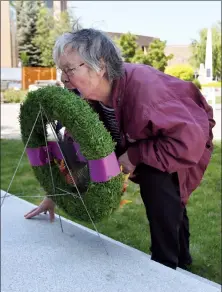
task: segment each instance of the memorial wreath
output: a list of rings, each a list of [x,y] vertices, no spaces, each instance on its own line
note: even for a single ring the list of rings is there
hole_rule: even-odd
[[[94,221],[98,221],[110,215],[113,211],[119,207],[123,189],[124,177],[121,171],[116,157],[114,151],[115,145],[110,134],[105,128],[97,113],[93,109],[87,102],[72,92],[62,88],[53,86],[48,86],[28,93],[26,99],[20,109],[20,123],[22,140],[26,148],[26,152],[35,175],[41,186],[57,205],[73,217],[79,220],[88,221],[90,220],[89,214]],[[62,143],[58,141],[48,141],[47,125],[52,125],[55,121],[60,121],[72,138],[70,143],[77,158],[76,165],[76,169],[70,166],[62,149]],[[81,182],[88,174],[88,178],[81,193]],[[71,180],[71,184],[66,181],[67,174]],[[78,189],[78,181],[80,181],[80,186]],[[75,172],[80,170],[77,176]]]

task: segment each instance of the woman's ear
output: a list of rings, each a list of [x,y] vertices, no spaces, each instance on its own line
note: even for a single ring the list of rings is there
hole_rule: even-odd
[[[103,59],[100,59],[100,67],[99,74],[102,78],[106,73],[106,68],[105,63]]]

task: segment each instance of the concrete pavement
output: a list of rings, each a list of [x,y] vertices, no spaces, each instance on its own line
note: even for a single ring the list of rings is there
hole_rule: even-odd
[[[1,104],[1,138],[4,139],[20,139],[20,128],[18,118],[20,108],[20,104]],[[221,105],[217,105],[217,108],[214,114],[214,118],[216,121],[216,125],[213,130],[215,140],[221,140]],[[52,137],[52,134],[49,128],[49,136]]]
[[[173,270],[151,260],[148,255],[103,235],[99,238],[96,232],[68,220],[62,218],[64,233],[61,232],[58,215],[54,223],[50,223],[46,215],[42,215],[30,220],[26,220],[23,215],[35,206],[16,197],[11,196],[6,198],[1,209],[2,228],[1,237],[1,292],[37,292],[41,291],[48,292],[131,292],[139,291],[144,292],[170,292],[174,291],[187,292],[221,292],[221,287],[217,284],[190,273],[179,270]],[[1,191],[1,197],[5,193]],[[107,254],[104,249],[106,245]]]
[[[20,128],[19,120],[20,104],[1,104],[1,138],[4,139],[21,139]],[[50,138],[52,138],[53,137],[49,127],[48,131],[49,133]]]

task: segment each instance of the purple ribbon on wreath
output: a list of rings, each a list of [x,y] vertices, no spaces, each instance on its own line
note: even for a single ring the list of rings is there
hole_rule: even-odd
[[[115,152],[113,152],[106,157],[100,159],[94,160],[87,160],[81,153],[79,144],[73,141],[73,149],[77,154],[79,161],[88,162],[88,165],[90,173],[91,181],[99,183],[100,182],[105,182],[110,180],[111,178],[117,176],[121,172],[119,164],[115,154]],[[26,148],[26,152],[31,165],[33,166],[37,166],[41,167],[47,164],[55,159],[61,161],[63,157],[58,145],[56,141],[48,141],[47,146],[43,146],[35,148]]]

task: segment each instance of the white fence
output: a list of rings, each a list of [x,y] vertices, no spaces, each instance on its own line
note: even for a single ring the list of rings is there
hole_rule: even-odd
[[[210,88],[206,87],[208,88],[203,88],[202,91],[203,96],[206,98],[207,102],[211,101],[210,102],[212,107],[215,112],[216,108],[216,89],[213,87],[208,87]]]

